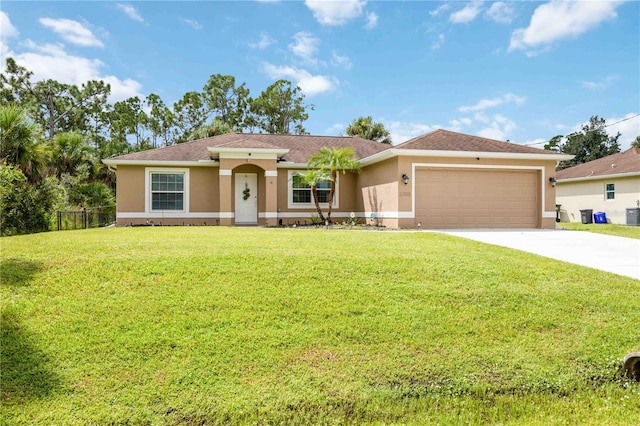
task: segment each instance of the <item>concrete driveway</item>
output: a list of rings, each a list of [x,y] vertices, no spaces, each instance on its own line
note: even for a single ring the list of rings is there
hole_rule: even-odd
[[[444,230],[439,231],[447,234],[524,251],[555,259],[614,273],[640,280],[640,240],[579,231],[563,230]]]

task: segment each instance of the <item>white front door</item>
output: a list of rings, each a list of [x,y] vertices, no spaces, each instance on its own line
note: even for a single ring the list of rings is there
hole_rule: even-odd
[[[258,198],[257,177],[257,173],[235,173],[235,224],[256,224],[257,222]]]

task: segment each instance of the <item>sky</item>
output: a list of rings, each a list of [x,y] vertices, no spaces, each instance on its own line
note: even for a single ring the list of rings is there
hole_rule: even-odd
[[[607,120],[609,134],[621,133],[620,146],[624,151],[640,133],[640,1],[367,1],[363,0],[317,1],[20,1],[2,0],[0,7],[0,64],[4,70],[7,56],[34,73],[34,80],[51,79],[78,85],[95,78],[111,83],[111,102],[156,93],[170,106],[188,91],[201,91],[211,74],[234,75],[237,84],[245,83],[254,98],[278,79],[288,79],[301,88],[307,105],[314,107],[303,127],[313,135],[341,135],[349,123],[361,116],[371,116],[390,130],[394,145],[439,128],[542,148],[550,138],[575,132],[595,114]]]

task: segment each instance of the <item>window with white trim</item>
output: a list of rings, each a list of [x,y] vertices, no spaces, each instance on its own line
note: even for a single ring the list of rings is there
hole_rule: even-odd
[[[289,171],[288,190],[288,208],[315,208],[315,203],[310,185],[304,183],[299,171]],[[331,185],[331,181],[322,181],[316,187],[318,196],[318,200],[321,205],[328,206],[329,196]],[[338,202],[339,196],[339,178],[338,176],[332,207],[337,208],[339,204]]]
[[[605,199],[607,200],[611,200],[615,199],[615,184],[611,183],[607,183],[606,185],[605,183]]]
[[[292,187],[293,193],[292,202],[296,204],[305,203],[310,203],[314,202],[310,184],[305,184],[301,175],[296,174],[292,176]],[[330,181],[326,181],[320,182],[316,186],[318,198],[319,203],[327,203],[329,199],[330,187]]]
[[[185,191],[184,189],[185,173],[151,172],[151,211],[163,210],[184,211],[184,206]]]

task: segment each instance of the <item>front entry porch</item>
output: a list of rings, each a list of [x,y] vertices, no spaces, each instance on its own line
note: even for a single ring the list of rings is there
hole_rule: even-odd
[[[236,147],[218,147],[209,149],[213,158],[217,157],[219,164],[219,183],[218,188],[220,211],[220,225],[226,226],[243,225],[266,225],[271,218],[272,225],[278,219],[278,172],[277,167],[278,159],[288,151],[277,148],[265,148],[248,150]]]

